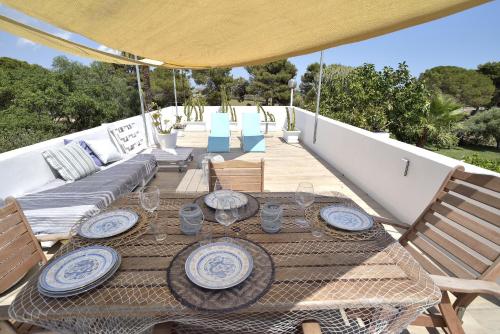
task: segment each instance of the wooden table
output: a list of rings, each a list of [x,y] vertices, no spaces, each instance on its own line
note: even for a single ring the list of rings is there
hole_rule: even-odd
[[[105,332],[136,333],[147,330],[155,323],[170,321],[193,328],[202,328],[203,332],[276,332],[292,332],[303,320],[314,319],[320,321],[324,333],[341,330],[348,332],[390,333],[402,330],[427,307],[440,301],[440,291],[425,272],[393,238],[384,232],[374,240],[356,241],[339,240],[327,235],[316,239],[309,231],[295,225],[294,219],[302,214],[293,202],[294,193],[260,193],[254,194],[261,204],[270,201],[281,203],[284,209],[284,226],[279,234],[268,234],[261,231],[259,215],[233,225],[234,230],[264,247],[273,259],[275,266],[275,280],[269,291],[253,305],[237,312],[221,314],[197,312],[182,305],[172,295],[166,281],[166,269],[173,257],[182,249],[194,241],[196,237],[182,235],[179,228],[178,211],[181,205],[193,201],[199,194],[166,193],[161,195],[161,206],[155,220],[168,234],[166,241],[157,242],[149,231],[124,245],[116,247],[122,257],[122,264],[117,274],[102,286],[88,293],[76,297],[57,299],[43,297],[36,290],[36,277],[30,281],[13,303],[10,312],[15,319],[37,324],[54,330],[63,329],[80,332]],[[116,201],[112,207],[126,207],[141,211],[136,193]],[[316,203],[339,203],[355,204],[338,193],[331,196],[317,196]],[[216,223],[212,223],[214,235],[221,235],[224,229]],[[69,244],[60,249],[62,254],[75,247]]]

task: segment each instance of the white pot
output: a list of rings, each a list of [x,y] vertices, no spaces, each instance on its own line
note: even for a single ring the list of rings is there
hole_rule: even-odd
[[[176,147],[177,137],[177,133],[163,134],[161,134],[157,133],[157,137],[159,144],[162,149],[175,149]]]
[[[196,121],[188,121],[187,123],[186,121],[186,126],[185,131],[188,132],[202,132],[206,131],[206,123],[203,121],[199,122],[201,121],[194,122]]]
[[[183,137],[184,135],[184,129],[172,129],[172,133],[176,133],[177,135],[177,137]]]
[[[283,130],[283,137],[286,142],[290,144],[299,143],[299,138],[301,131],[299,130],[290,131],[286,130]]]
[[[234,122],[230,121],[229,126],[230,124],[230,131],[235,131],[239,130],[238,123],[239,122]]]
[[[378,137],[380,138],[389,139],[390,137],[390,133],[388,132],[371,132],[374,134]]]
[[[276,122],[267,122],[261,121],[260,124],[260,128],[262,132],[267,133],[271,130],[272,131],[274,131],[275,130]]]

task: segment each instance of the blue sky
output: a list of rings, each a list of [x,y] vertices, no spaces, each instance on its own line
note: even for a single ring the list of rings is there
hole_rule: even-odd
[[[429,68],[441,65],[453,65],[468,68],[475,68],[479,64],[489,61],[500,61],[500,1],[495,1],[460,13],[431,22],[368,40],[325,50],[324,55],[325,64],[338,63],[345,65],[356,66],[365,63],[374,63],[378,69],[384,66],[397,66],[398,62],[406,61],[413,74],[417,75]],[[87,64],[92,60],[65,54],[57,50],[48,48],[0,31],[0,56],[5,56],[41,65],[49,68],[54,57],[63,54],[74,60]],[[44,30],[79,43],[109,51],[109,49],[83,37],[64,31],[26,16],[0,4],[0,14]],[[298,78],[302,75],[308,64],[319,61],[319,53],[289,58],[298,67]],[[236,68],[232,70],[234,76],[248,77],[247,72],[242,68]]]

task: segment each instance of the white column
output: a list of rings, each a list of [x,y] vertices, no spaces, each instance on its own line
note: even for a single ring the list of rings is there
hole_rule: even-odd
[[[141,112],[143,120],[144,129],[146,144],[149,148],[149,141],[145,111],[144,101],[143,94],[141,84],[139,69],[139,65],[135,65],[137,83],[138,85],[138,89],[140,100]],[[137,60],[137,56],[135,54],[133,59]]]
[[[321,89],[322,80],[323,64],[323,51],[321,51],[320,56],[320,62],[319,79],[317,91],[316,108],[315,119],[314,128],[313,143],[317,142],[316,141],[317,135],[317,129],[319,110],[320,103]]]

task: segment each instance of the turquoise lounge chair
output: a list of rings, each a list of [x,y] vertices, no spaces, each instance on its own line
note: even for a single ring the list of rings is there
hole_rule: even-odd
[[[227,113],[213,113],[211,123],[211,130],[210,134],[208,138],[208,143],[207,152],[230,152],[230,136],[229,119]]]
[[[242,148],[244,152],[265,152],[266,148],[264,136],[260,130],[260,114],[255,112],[250,112],[246,113],[243,113],[243,118],[242,141]]]

